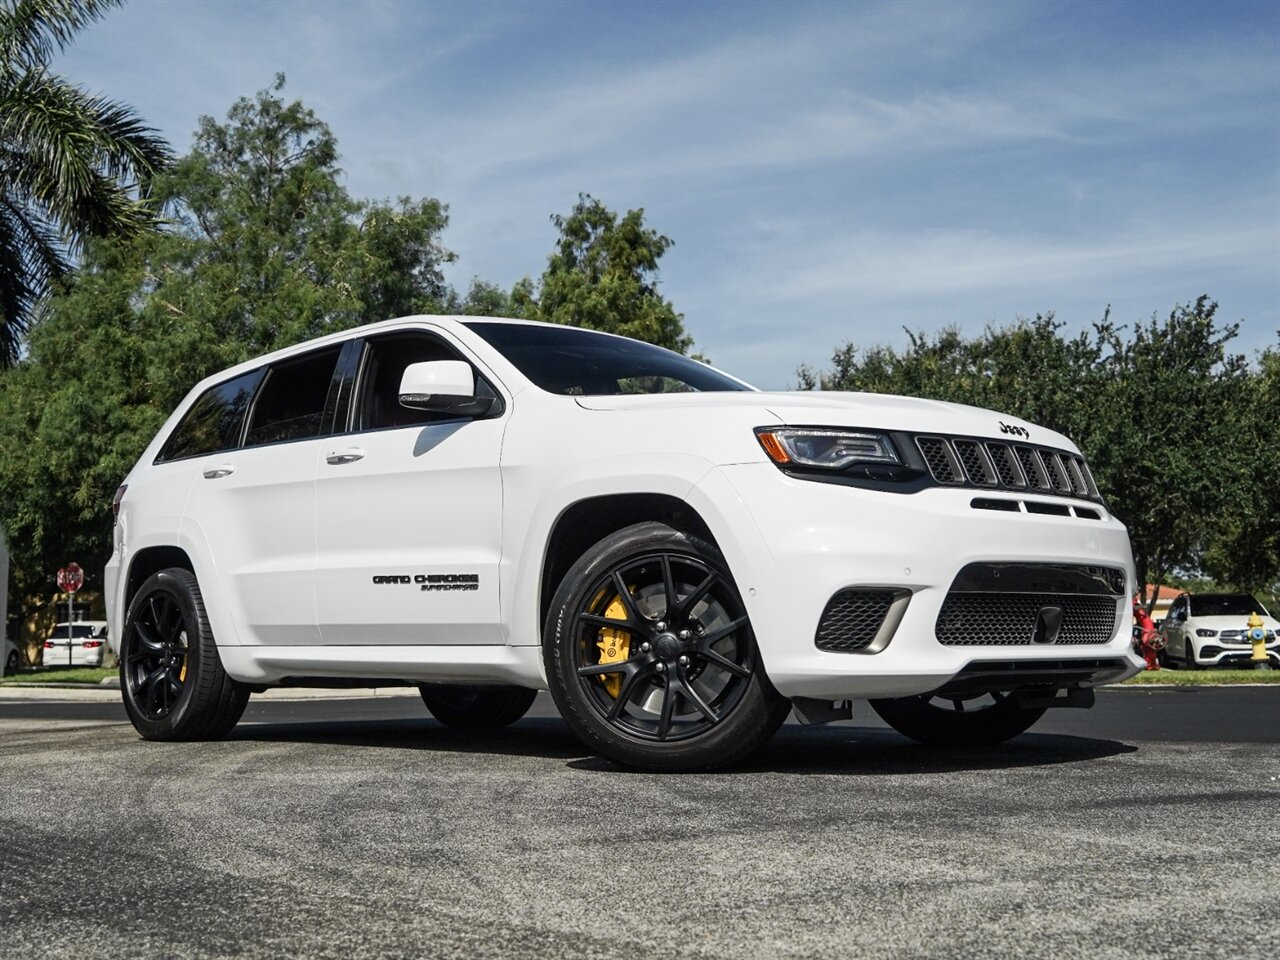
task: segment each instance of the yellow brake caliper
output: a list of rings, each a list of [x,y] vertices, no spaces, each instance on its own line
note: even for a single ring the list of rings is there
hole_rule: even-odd
[[[601,652],[599,660],[601,664],[618,662],[628,660],[630,638],[627,631],[608,628],[601,628],[599,632],[600,639],[597,644]],[[604,674],[599,677],[610,696],[616,699],[621,692],[622,674]],[[625,607],[620,597],[615,597],[603,613],[607,619],[626,620]]]

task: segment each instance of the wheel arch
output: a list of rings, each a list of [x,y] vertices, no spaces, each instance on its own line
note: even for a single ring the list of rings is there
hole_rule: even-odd
[[[189,554],[181,547],[170,545],[158,545],[141,549],[131,558],[126,579],[121,610],[122,622],[134,597],[141,586],[149,577],[164,569],[176,567],[195,573],[195,567]]]
[[[608,494],[586,497],[567,505],[555,520],[547,537],[539,581],[538,625],[544,624],[557,588],[573,564],[593,545],[611,534],[634,524],[649,521],[666,523],[676,529],[702,537],[718,547],[715,536],[701,514],[686,501],[670,494],[633,492]]]

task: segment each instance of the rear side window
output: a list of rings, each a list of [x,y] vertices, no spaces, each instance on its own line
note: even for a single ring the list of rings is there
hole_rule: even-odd
[[[245,443],[249,446],[315,437],[329,431],[325,420],[326,400],[330,391],[341,346],[334,346],[271,366],[253,407]]]
[[[156,463],[207,455],[237,447],[244,418],[255,391],[264,374],[264,370],[259,369],[213,387],[200,396],[182,419],[162,449]]]

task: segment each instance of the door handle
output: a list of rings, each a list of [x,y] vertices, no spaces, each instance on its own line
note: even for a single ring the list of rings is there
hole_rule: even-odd
[[[225,464],[213,467],[203,470],[203,476],[206,479],[217,479],[225,477],[235,472],[235,466],[230,464]]]
[[[350,448],[340,451],[332,451],[326,457],[326,462],[331,465],[338,465],[345,464],[357,461],[361,459],[365,456],[365,450],[358,448]]]

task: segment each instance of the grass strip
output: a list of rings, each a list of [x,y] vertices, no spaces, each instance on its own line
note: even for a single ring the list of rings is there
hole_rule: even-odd
[[[1144,671],[1122,683],[1130,685],[1157,684],[1182,686],[1260,684],[1280,683],[1280,670],[1258,670],[1241,668],[1198,669],[1192,670],[1164,668],[1156,671]]]
[[[114,677],[119,673],[115,668],[74,667],[72,668],[55,668],[41,669],[5,675],[0,681],[0,685],[40,683],[70,683],[99,684],[103,679]]]

